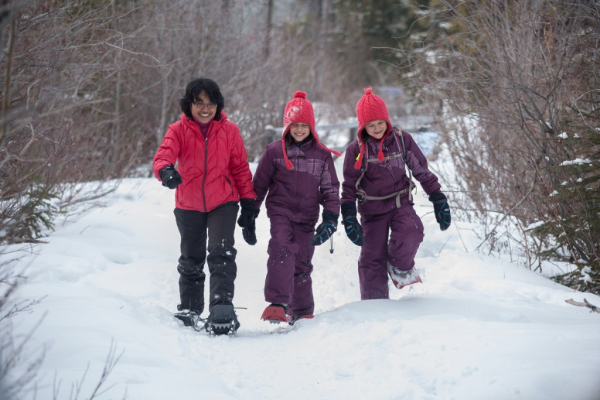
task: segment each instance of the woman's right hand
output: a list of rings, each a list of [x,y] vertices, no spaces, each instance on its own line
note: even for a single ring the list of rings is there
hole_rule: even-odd
[[[163,186],[167,187],[170,189],[174,189],[182,183],[182,177],[175,168],[173,164],[170,165],[160,170],[160,176]]]
[[[253,214],[253,216],[250,223],[246,226],[242,228],[242,232],[244,240],[250,245],[254,245],[257,243],[256,230],[256,224],[255,222],[260,210],[255,210]]]

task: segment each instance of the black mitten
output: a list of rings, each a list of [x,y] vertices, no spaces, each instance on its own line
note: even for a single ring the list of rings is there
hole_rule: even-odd
[[[255,199],[240,199],[241,212],[240,216],[237,221],[237,222],[240,227],[244,228],[250,225],[254,221],[255,215]]]
[[[254,217],[251,222],[248,226],[242,228],[242,232],[244,240],[250,245],[255,245],[257,242],[256,231],[256,227],[255,220],[258,215],[260,210],[256,210],[254,213]]]
[[[182,177],[175,168],[173,164],[170,165],[161,169],[159,173],[163,186],[167,187],[170,189],[174,189],[182,183]]]
[[[446,197],[443,193],[439,192],[429,196],[429,201],[433,202],[435,218],[437,222],[440,226],[441,231],[444,231],[448,229],[451,223],[451,214],[449,206]]]
[[[321,245],[329,239],[337,229],[338,220],[339,216],[333,212],[325,210],[322,216],[323,221],[316,229],[316,233],[311,239],[311,245],[316,246]]]
[[[341,205],[343,219],[341,220],[344,225],[346,234],[351,241],[358,246],[362,246],[364,242],[362,226],[361,226],[356,217],[356,204],[352,202],[353,203],[345,203]]]

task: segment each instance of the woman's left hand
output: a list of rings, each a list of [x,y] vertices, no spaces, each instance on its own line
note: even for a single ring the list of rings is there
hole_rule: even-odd
[[[240,216],[237,221],[238,225],[243,228],[247,227],[254,222],[255,216],[255,203],[254,199],[240,199],[241,212]]]

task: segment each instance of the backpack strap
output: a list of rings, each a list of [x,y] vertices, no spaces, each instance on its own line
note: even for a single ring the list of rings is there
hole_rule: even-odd
[[[360,188],[360,183],[363,178],[368,167],[368,162],[365,162],[365,159],[368,158],[368,146],[365,145],[365,155],[362,160],[360,169],[361,173],[355,184],[356,192],[356,197],[361,204],[365,202],[368,199],[365,197],[368,197],[365,191]],[[361,139],[357,140],[359,148],[359,155],[360,153]]]
[[[410,167],[407,162],[406,152],[403,134],[398,128],[394,128],[393,132],[395,133],[394,137],[397,145],[402,154],[405,167],[408,171],[409,177],[409,201],[412,202],[413,200],[412,190],[417,187],[413,182],[412,175],[412,171]],[[398,137],[400,137],[400,141],[398,141]]]
[[[398,147],[402,155],[403,159],[406,165],[406,152],[404,140],[402,132],[397,128],[393,128],[393,132],[395,135],[395,140]],[[398,137],[400,137],[400,144],[398,141]]]

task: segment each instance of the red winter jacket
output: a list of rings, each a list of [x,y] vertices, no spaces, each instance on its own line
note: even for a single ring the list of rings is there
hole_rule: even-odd
[[[171,124],[154,158],[153,171],[156,177],[160,180],[159,170],[178,161],[177,171],[182,175],[182,183],[176,188],[176,208],[209,212],[226,202],[237,201],[242,198],[255,199],[256,195],[251,181],[252,177],[247,160],[247,154],[238,127],[232,122],[228,121],[225,113],[221,110],[221,121],[212,120],[205,139],[201,132],[197,121],[189,119],[186,115],[182,114],[180,121]]]

